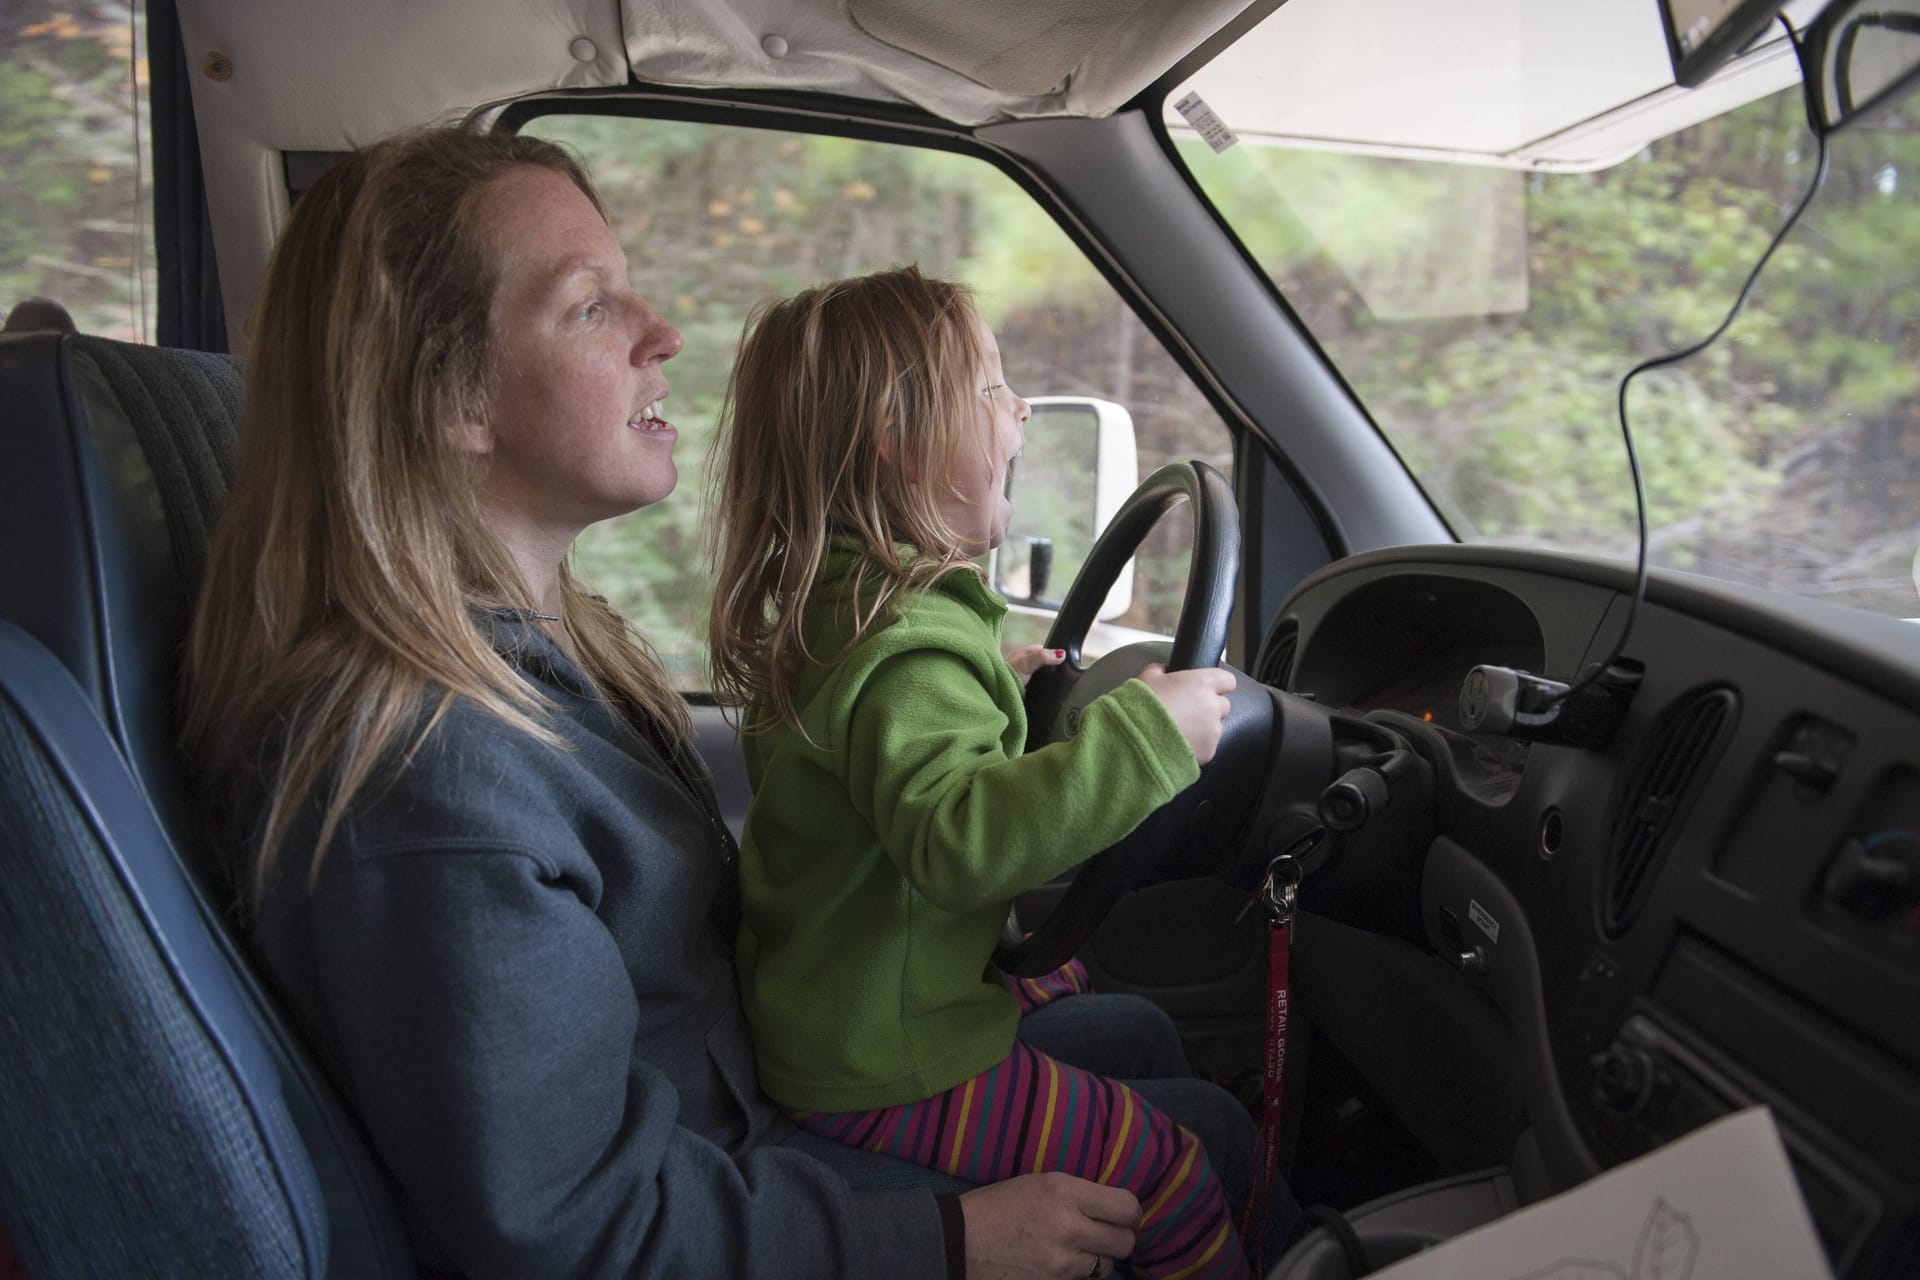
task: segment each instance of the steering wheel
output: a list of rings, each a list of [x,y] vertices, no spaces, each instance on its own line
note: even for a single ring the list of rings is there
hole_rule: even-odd
[[[1233,600],[1239,552],[1239,526],[1230,485],[1214,467],[1192,460],[1168,464],[1150,475],[1122,506],[1097,540],[1063,602],[1045,645],[1066,651],[1066,662],[1034,672],[1025,697],[1029,751],[1074,737],[1086,705],[1158,661],[1171,670],[1221,665]],[[1079,950],[1117,901],[1159,867],[1194,874],[1211,862],[1214,842],[1235,837],[1249,820],[1260,795],[1273,715],[1272,701],[1259,683],[1239,672],[1220,746],[1195,783],[1145,819],[1131,834],[1083,864],[1062,899],[1029,937],[1005,940],[994,956],[999,969],[1015,976],[1038,976],[1062,965]],[[1184,502],[1193,505],[1193,535],[1186,587],[1172,642],[1145,642],[1125,646],[1082,668],[1082,647],[1113,582],[1161,517]]]

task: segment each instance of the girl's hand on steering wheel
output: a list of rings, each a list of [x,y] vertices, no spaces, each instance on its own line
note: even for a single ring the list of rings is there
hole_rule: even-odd
[[[1038,645],[1028,645],[1006,650],[1004,656],[1009,664],[1018,676],[1023,687],[1027,684],[1033,673],[1043,667],[1059,665],[1065,660],[1065,649],[1051,649]]]
[[[1155,663],[1146,667],[1138,677],[1162,702],[1192,749],[1198,763],[1204,765],[1212,759],[1219,745],[1230,706],[1227,696],[1237,684],[1234,675],[1225,669],[1213,667],[1167,672],[1163,664]]]

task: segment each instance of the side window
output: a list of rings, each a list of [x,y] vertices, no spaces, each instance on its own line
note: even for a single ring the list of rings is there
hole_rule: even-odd
[[[0,220],[0,316],[26,296],[44,295],[65,306],[82,332],[141,342],[151,333],[157,304],[147,180],[145,6],[116,3],[50,3],[26,0],[15,6],[0,5],[0,184],[6,216]]]
[[[700,528],[708,445],[744,320],[755,304],[822,281],[908,263],[972,286],[1001,347],[1010,386],[1038,404],[1013,478],[1014,526],[991,571],[1013,605],[1005,630],[1008,645],[1041,641],[1100,524],[1135,482],[1168,460],[1197,456],[1228,472],[1233,448],[1228,430],[1191,382],[1076,246],[1014,181],[975,157],[884,143],[628,117],[557,115],[533,119],[523,130],[572,147],[594,174],[632,268],[634,284],[684,334],[685,350],[667,367],[672,390],[666,413],[681,429],[679,498],[590,529],[576,545],[577,570],[642,628],[685,691],[705,688],[704,639],[711,575]],[[1187,538],[1176,512],[1136,559],[1133,574],[1111,593],[1089,652],[1172,627],[1184,585]],[[1050,544],[1051,570],[1034,591],[1033,538]]]

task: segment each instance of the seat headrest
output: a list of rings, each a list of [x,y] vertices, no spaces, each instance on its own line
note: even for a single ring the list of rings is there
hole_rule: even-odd
[[[41,296],[29,296],[13,306],[0,326],[0,332],[49,332],[74,335],[78,330],[69,312],[59,303]]]

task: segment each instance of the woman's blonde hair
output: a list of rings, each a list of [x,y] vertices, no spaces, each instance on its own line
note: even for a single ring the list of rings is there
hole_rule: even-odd
[[[944,501],[956,495],[955,464],[962,450],[983,448],[975,405],[984,356],[974,330],[974,298],[964,285],[926,277],[911,266],[823,285],[761,307],[749,318],[722,411],[708,496],[717,583],[708,630],[715,694],[724,704],[764,706],[778,722],[798,723],[794,692],[802,665],[812,659],[802,622],[832,534],[848,535],[861,545],[853,598],[862,604],[851,631],[856,639],[900,591],[922,589],[950,571],[975,569],[971,552],[943,513]]]
[[[547,703],[489,644],[473,606],[534,607],[527,585],[480,513],[475,456],[457,446],[454,424],[486,420],[494,349],[490,309],[500,270],[485,247],[481,198],[500,177],[529,165],[560,172],[601,208],[589,178],[568,153],[542,140],[435,129],[395,137],[340,159],[300,197],[272,254],[253,321],[236,476],[228,507],[215,532],[185,658],[183,747],[201,785],[230,874],[259,892],[299,810],[321,786],[327,789],[313,861],[316,872],[351,800],[382,765],[415,751],[455,698],[466,698],[532,738],[555,744]],[[611,606],[584,591],[561,566],[563,626],[588,677],[627,714],[650,718],[670,747],[691,735],[688,715],[662,670]],[[235,819],[264,809],[251,865],[239,865]]]

